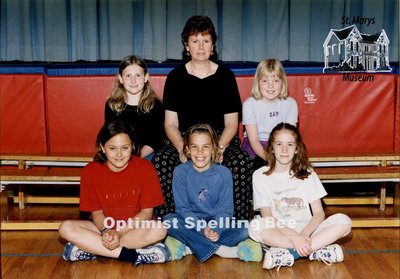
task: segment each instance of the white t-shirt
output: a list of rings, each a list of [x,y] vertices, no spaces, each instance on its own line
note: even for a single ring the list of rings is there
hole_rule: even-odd
[[[302,180],[289,175],[289,171],[281,173],[273,173],[268,176],[264,174],[268,167],[262,167],[254,172],[253,177],[253,193],[254,209],[257,210],[264,207],[270,207],[273,217],[286,223],[295,221],[296,225],[295,230],[299,232],[309,223],[312,217],[311,210],[309,204],[318,199],[322,198],[327,194],[321,182],[316,173],[313,170],[309,177]]]
[[[259,138],[260,141],[268,141],[270,133],[275,126],[280,123],[284,122],[293,124],[298,122],[298,109],[296,101],[291,97],[287,97],[287,100],[282,99],[278,99],[273,102],[266,102],[262,100],[256,100],[252,97],[250,97],[243,103],[243,117],[242,121],[243,125],[252,124],[256,124],[257,126]],[[244,131],[244,137],[247,137],[247,133]]]

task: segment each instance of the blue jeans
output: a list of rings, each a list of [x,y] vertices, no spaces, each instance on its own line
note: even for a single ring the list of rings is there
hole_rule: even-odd
[[[146,159],[150,161],[151,161],[155,153],[156,152],[153,152],[144,157],[144,159]]]
[[[192,251],[197,258],[202,262],[204,262],[210,258],[218,249],[222,245],[231,247],[236,245],[240,242],[248,239],[248,231],[247,227],[243,226],[240,228],[226,228],[222,229],[218,241],[214,242],[208,239],[204,234],[204,229],[196,230],[197,227],[191,228],[191,223],[186,223],[182,217],[175,213],[171,213],[164,217],[164,221],[167,220],[172,225],[168,229],[168,235],[172,236],[191,248]],[[173,224],[173,219],[176,219],[174,227]]]

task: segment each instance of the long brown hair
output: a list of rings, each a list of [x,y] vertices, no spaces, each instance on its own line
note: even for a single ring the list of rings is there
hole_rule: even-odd
[[[277,134],[281,131],[286,130],[292,133],[293,137],[295,138],[296,148],[296,152],[293,159],[291,163],[290,171],[293,175],[295,177],[302,180],[308,177],[311,173],[312,168],[307,155],[306,147],[297,128],[289,123],[280,123],[274,127],[270,134],[267,146],[265,147],[266,157],[269,168],[265,173],[266,175],[270,175],[274,172],[276,164],[276,159],[275,155],[273,151],[273,145],[275,141]]]
[[[115,80],[111,95],[108,100],[108,104],[112,110],[118,112],[118,113],[122,112],[125,107],[125,103],[127,99],[127,94],[125,89],[119,78],[122,74],[125,68],[132,65],[137,65],[143,69],[145,75],[148,74],[148,70],[147,66],[145,62],[140,56],[131,55],[126,57],[120,62],[118,74]],[[157,96],[152,88],[149,79],[144,85],[138,105],[138,109],[140,112],[147,113],[154,107],[154,103]]]

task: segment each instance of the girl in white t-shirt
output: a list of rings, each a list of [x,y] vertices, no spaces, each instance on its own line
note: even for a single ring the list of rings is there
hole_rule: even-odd
[[[265,165],[266,157],[264,150],[268,140],[271,131],[278,123],[285,122],[296,126],[298,121],[298,109],[296,101],[291,97],[288,96],[286,73],[281,63],[278,59],[268,59],[260,62],[257,67],[250,96],[243,104],[243,118],[242,122],[245,128],[243,147],[254,161],[255,169]]]
[[[253,175],[253,193],[254,209],[261,211],[261,218],[257,218],[251,221],[249,228],[249,234],[251,238],[270,247],[266,252],[263,267],[267,269],[283,266],[292,266],[296,258],[307,257],[311,260],[320,260],[328,264],[343,261],[343,252],[340,246],[332,243],[350,233],[351,229],[351,218],[341,213],[335,214],[325,219],[325,214],[320,199],[327,194],[317,175],[311,167],[306,152],[306,148],[296,127],[287,123],[280,123],[272,131],[265,150],[268,165],[256,170]]]

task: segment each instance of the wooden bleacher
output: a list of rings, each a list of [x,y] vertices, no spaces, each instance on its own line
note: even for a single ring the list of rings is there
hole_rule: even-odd
[[[335,157],[330,155],[313,157],[310,160],[323,183],[336,183],[340,185],[344,183],[355,183],[376,182],[380,184],[379,195],[374,197],[327,197],[323,198],[325,205],[359,205],[363,204],[374,205],[379,205],[380,210],[385,211],[387,205],[394,205],[394,216],[390,217],[372,218],[368,217],[353,219],[353,227],[400,227],[400,216],[399,212],[400,198],[399,184],[400,180],[400,155],[394,154],[384,154],[382,155],[354,156],[348,155]],[[5,188],[18,187],[18,196],[12,197],[12,201],[19,204],[19,209],[24,209],[26,203],[75,204],[79,204],[79,197],[62,197],[26,196],[24,192],[24,185],[59,184],[79,187],[80,176],[82,169],[93,158],[81,156],[74,157],[68,156],[15,156],[0,155],[1,166],[0,171],[0,183]],[[57,229],[61,222],[50,222],[43,220],[35,222],[10,222],[2,220],[1,230],[28,230],[32,229],[39,230]],[[387,183],[394,183],[394,197],[386,197],[386,191]]]

